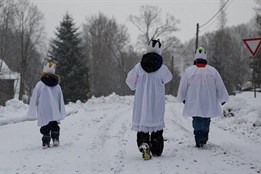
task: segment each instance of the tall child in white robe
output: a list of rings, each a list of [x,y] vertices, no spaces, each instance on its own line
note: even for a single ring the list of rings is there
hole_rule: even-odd
[[[27,115],[30,117],[37,117],[38,121],[37,125],[40,127],[40,131],[42,134],[42,145],[44,149],[50,147],[50,142],[52,137],[54,147],[59,145],[60,128],[58,124],[59,124],[61,120],[65,118],[66,115],[65,110],[63,95],[61,88],[59,84],[59,76],[55,74],[55,70],[56,64],[55,62],[49,60],[45,65],[41,76],[41,80],[37,83],[35,87],[30,101],[29,108]]]
[[[192,126],[193,126],[196,145],[196,147],[201,148],[207,143],[211,118],[214,117],[221,117],[223,113],[222,113],[220,105],[221,104],[223,105],[229,98],[229,96],[221,77],[217,70],[213,67],[207,64],[207,56],[204,48],[200,47],[196,51],[194,61],[194,65],[186,69],[182,76],[179,86],[177,98],[177,101],[184,103],[183,116],[193,117]]]
[[[135,67],[128,73],[126,81],[131,90],[135,90],[134,106],[132,120],[132,130],[137,131],[137,144],[139,149],[142,153],[144,159],[151,159],[151,151],[153,155],[160,156],[163,150],[164,143],[163,138],[164,119],[165,103],[165,84],[172,80],[172,75],[168,68],[163,64],[163,60],[161,55],[162,51],[162,47],[159,40],[151,40],[148,45],[147,52],[142,58],[141,62],[135,65]]]

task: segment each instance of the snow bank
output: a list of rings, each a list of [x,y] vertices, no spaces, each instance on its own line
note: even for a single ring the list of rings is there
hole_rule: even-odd
[[[226,117],[224,117],[221,119],[214,120],[214,124],[217,125],[225,130],[228,130],[232,132],[237,132],[239,136],[240,135],[248,136],[249,137],[255,141],[261,142],[260,138],[261,134],[261,121],[261,93],[257,93],[257,97],[255,99],[253,92],[244,92],[234,96],[230,96],[230,98],[228,102],[223,106],[223,110]]]
[[[4,125],[7,124],[20,122],[24,121],[29,120],[26,116],[27,108],[28,110],[28,105],[24,104],[23,102],[18,100],[19,99],[13,99],[6,102],[6,106],[4,107],[0,106],[0,125]]]

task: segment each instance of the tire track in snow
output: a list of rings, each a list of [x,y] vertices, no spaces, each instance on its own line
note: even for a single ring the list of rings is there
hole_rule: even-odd
[[[110,110],[105,113],[109,115],[101,122],[97,123],[96,128],[99,130],[93,140],[92,146],[94,147],[91,153],[91,158],[98,159],[102,159],[98,162],[92,163],[92,170],[96,173],[113,173],[117,174],[128,173],[134,169],[136,174],[136,171],[144,171],[144,165],[148,164],[150,169],[155,168],[156,173],[168,173],[166,169],[166,165],[161,157],[157,158],[153,156],[153,159],[149,161],[144,161],[138,151],[136,144],[136,133],[132,134],[131,127],[131,118],[133,106],[129,105],[122,105],[117,109],[113,109],[111,114]],[[96,152],[105,154],[105,158],[95,157]],[[136,159],[133,162],[132,157],[133,152]]]
[[[203,151],[208,151],[210,157],[218,160],[220,157],[228,168],[235,168],[241,166],[245,166],[245,169],[250,171],[254,173],[261,173],[261,169],[260,165],[261,161],[260,157],[261,155],[259,152],[259,157],[252,158],[251,154],[253,154],[243,150],[243,148],[239,146],[237,142],[243,143],[240,138],[224,130],[219,128],[212,123],[210,127],[209,141],[203,150],[195,148],[193,145],[189,145],[192,143],[194,144],[194,138],[192,124],[190,119],[190,123],[186,123],[185,117],[183,120],[180,112],[179,115],[175,117],[176,116],[172,116],[166,119],[170,122],[169,126],[173,126],[175,128],[169,128],[172,132],[176,131],[179,135],[177,141],[174,133],[173,137],[170,141],[177,143],[183,147],[175,152],[187,150],[188,152],[188,148],[191,148],[191,154],[198,153],[200,156],[200,153],[206,153]],[[176,105],[175,106],[170,104],[171,105],[166,105],[166,113],[170,112],[174,115],[178,115],[175,109]],[[257,144],[253,145],[253,142],[247,140],[245,143],[245,146],[254,146],[253,150],[254,149],[258,149]],[[195,165],[201,161],[195,159]],[[219,143],[220,137],[224,137],[222,141]],[[191,143],[188,145],[182,145],[185,143]],[[215,139],[218,138],[218,140]],[[189,128],[190,125],[190,130]]]
[[[260,155],[261,157],[261,151],[256,151],[253,149],[260,149],[261,145],[253,142],[252,143],[251,139],[246,140],[245,138],[243,139],[228,131],[224,131],[224,130],[218,127],[214,125],[211,127],[214,137],[223,136],[226,138],[215,140],[217,139],[213,139],[211,142],[217,147],[223,150],[227,155],[227,156],[231,157],[226,161],[231,165],[232,165],[236,167],[241,166],[245,166],[250,169],[255,173],[261,173],[261,168],[260,163],[261,165],[261,160]]]
[[[181,119],[181,113],[178,113],[175,109],[175,105],[172,104],[174,103],[169,103],[166,105],[166,109],[165,118],[167,126],[166,127],[166,131],[169,131],[170,128],[172,133],[173,131],[173,136],[172,141],[173,141],[179,144],[183,144],[185,140],[186,141],[190,140],[193,135],[192,132],[191,124],[191,120],[189,120]],[[179,135],[178,140],[175,135],[177,132]]]
[[[124,157],[125,159],[126,149],[124,149],[124,144],[127,141],[124,136],[127,130],[127,121],[121,121],[124,119],[123,115],[133,109],[127,105],[121,105],[118,109],[112,108],[112,110],[106,110],[106,119],[104,119],[95,126],[95,129],[98,130],[94,136],[92,140],[91,151],[90,155],[92,159],[101,159],[98,161],[93,161],[92,166],[93,171],[98,172],[106,172],[110,171],[113,173],[122,173],[124,166],[123,161]],[[117,163],[111,163],[115,161]],[[118,143],[115,143],[115,139],[116,141]],[[99,157],[97,158],[97,153]],[[114,159],[117,158],[117,160]]]

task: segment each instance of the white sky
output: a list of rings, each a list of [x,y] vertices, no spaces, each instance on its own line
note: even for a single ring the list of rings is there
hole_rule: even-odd
[[[151,5],[158,6],[162,11],[162,18],[164,19],[166,12],[171,14],[181,22],[177,26],[181,29],[175,34],[182,42],[186,41],[194,36],[196,31],[196,24],[198,23],[201,25],[210,19],[219,9],[219,0],[32,0],[45,15],[46,31],[49,38],[54,36],[54,32],[59,25],[64,15],[67,11],[71,14],[77,26],[81,27],[87,17],[97,15],[99,11],[111,18],[112,17],[116,18],[117,22],[126,25],[131,36],[132,42],[136,40],[139,32],[135,27],[128,19],[129,15],[138,15],[139,13],[140,6],[145,5]],[[231,0],[226,8],[227,18],[227,26],[229,26],[246,23],[256,14],[253,8],[256,5],[254,0]],[[214,30],[217,26],[217,17],[215,19],[203,28],[201,30],[200,35],[205,32]]]

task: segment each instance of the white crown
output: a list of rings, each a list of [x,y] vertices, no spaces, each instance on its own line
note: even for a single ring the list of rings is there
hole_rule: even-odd
[[[147,49],[147,53],[151,53],[152,52],[156,53],[160,55],[162,54],[162,49],[163,47],[159,40],[160,39],[156,40],[151,40],[148,45]],[[154,46],[152,45],[155,44]]]
[[[198,59],[205,59],[206,61],[207,57],[206,52],[204,48],[202,47],[200,47],[196,50],[194,58],[195,60]]]
[[[44,67],[43,70],[43,72],[48,73],[55,74],[56,63],[52,62],[47,62]]]

